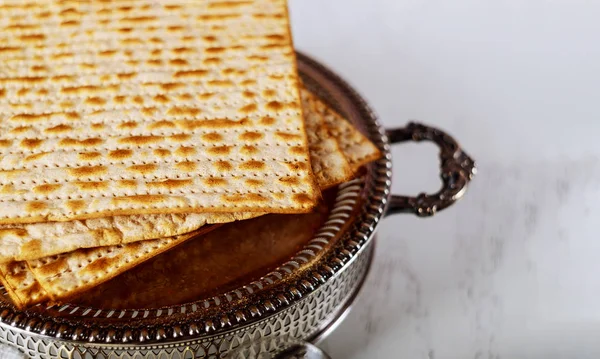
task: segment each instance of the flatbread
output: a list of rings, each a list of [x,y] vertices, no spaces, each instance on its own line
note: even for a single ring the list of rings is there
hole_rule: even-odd
[[[50,300],[63,301],[106,281],[182,242],[171,238],[150,240],[115,246],[84,249],[41,259],[0,264],[0,279],[7,289],[16,306],[23,307]],[[315,118],[327,118],[328,133],[338,141],[346,143],[345,152],[353,158],[351,168],[355,175],[361,167],[367,163],[365,158],[377,159],[381,155],[379,150],[363,135],[340,115],[332,111],[311,93],[303,91],[303,95],[318,108],[321,115]],[[324,166],[323,171],[323,178],[334,178],[327,172],[330,167]]]
[[[147,214],[109,217],[61,222],[46,222],[27,224],[0,225],[0,263],[7,262],[35,259],[73,251],[77,249],[116,245],[151,239],[168,237],[183,234],[197,229],[206,224],[225,223],[252,218],[263,214],[254,212],[240,212],[238,213],[195,213]],[[302,103],[308,137],[311,166],[320,188],[325,189],[346,181],[352,176],[353,171],[337,143],[344,140],[333,137],[325,125],[324,116],[315,110],[324,104],[306,89],[302,89]],[[246,186],[263,186],[262,178],[246,179]],[[329,122],[345,121],[342,117],[337,117]],[[292,183],[297,177],[291,177],[286,180]]]
[[[162,213],[268,212],[275,213],[306,213],[314,207],[320,196],[311,168],[298,88],[298,78],[285,0],[220,1],[216,0],[195,1],[171,0],[151,3],[144,1],[91,2],[44,0],[33,2],[12,1],[3,3],[7,10],[0,12],[0,160],[0,223],[10,224],[77,220],[122,215]],[[260,186],[248,186],[247,181],[261,180]]]

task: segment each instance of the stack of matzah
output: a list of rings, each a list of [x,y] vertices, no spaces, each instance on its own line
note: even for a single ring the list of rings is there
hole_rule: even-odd
[[[0,2],[0,224],[0,278],[16,305],[24,306],[48,300],[61,301],[105,281],[191,237],[210,230],[209,224],[221,224],[255,217],[267,213],[306,213],[318,203],[321,189],[332,187],[353,177],[362,165],[379,157],[379,151],[362,134],[301,86],[296,70],[285,1],[150,0],[60,0],[29,1],[13,0]]]

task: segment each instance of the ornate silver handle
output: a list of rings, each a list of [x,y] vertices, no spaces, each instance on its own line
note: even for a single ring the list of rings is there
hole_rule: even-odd
[[[458,143],[450,136],[441,130],[431,127],[416,123],[409,123],[406,127],[387,130],[391,144],[409,141],[421,142],[425,140],[434,142],[440,149],[440,174],[442,181],[442,187],[436,194],[429,194],[421,193],[415,197],[396,195],[392,195],[387,214],[406,213],[413,213],[419,216],[430,216],[441,210],[446,208],[462,197],[469,182],[476,173],[475,163],[460,147]]]

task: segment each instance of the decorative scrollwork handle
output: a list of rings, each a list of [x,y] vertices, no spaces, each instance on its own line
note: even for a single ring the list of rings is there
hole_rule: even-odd
[[[442,187],[436,194],[429,194],[421,193],[415,197],[396,195],[392,195],[387,214],[406,213],[413,213],[419,216],[430,216],[449,206],[462,197],[469,182],[477,172],[474,161],[464,152],[453,138],[441,130],[416,123],[409,123],[406,127],[387,130],[391,144],[409,141],[421,142],[425,140],[434,142],[440,149],[440,164]]]

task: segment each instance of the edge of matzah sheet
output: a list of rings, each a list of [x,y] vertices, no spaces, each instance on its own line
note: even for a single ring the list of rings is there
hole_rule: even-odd
[[[0,223],[28,223],[46,221],[62,221],[144,213],[241,212],[304,213],[314,207],[320,195],[311,172],[305,131],[301,114],[295,54],[289,29],[289,17],[285,1],[254,0],[229,6],[227,18],[222,8],[212,9],[213,2],[177,2],[180,8],[175,15],[165,8],[165,15],[130,17],[109,15],[107,24],[122,23],[135,29],[143,25],[160,25],[150,44],[139,46],[111,26],[100,26],[82,34],[78,42],[54,43],[44,34],[25,34],[14,50],[25,57],[26,71],[0,72],[0,82],[11,95],[0,96]],[[79,63],[76,56],[59,47],[75,48],[110,30],[116,33],[106,37],[109,48],[101,51],[92,46],[88,50],[110,61],[117,51],[129,51],[132,63],[137,61],[135,55],[147,47],[148,61],[139,64],[140,73],[80,73],[82,66],[101,66],[96,63]],[[172,93],[171,86],[185,86],[193,83],[200,93]],[[182,22],[202,30],[173,34],[171,30]],[[49,97],[64,109],[48,113],[43,105]],[[186,42],[204,51],[187,59]],[[15,52],[0,52],[0,61],[14,59]],[[180,71],[171,63],[193,64]],[[39,26],[49,31],[53,29],[45,19]],[[178,59],[165,56],[166,51],[179,53]],[[43,52],[51,44],[58,52]],[[64,73],[46,75],[59,68]],[[98,20],[91,14],[88,20]],[[233,55],[240,57],[231,63]]]
[[[84,249],[47,258],[27,261],[28,267],[39,284],[46,292],[49,298],[53,300],[65,300],[95,286],[107,281],[157,255],[166,251],[189,239],[209,232],[220,226],[213,225],[183,235],[146,241],[141,241],[124,245]]]

